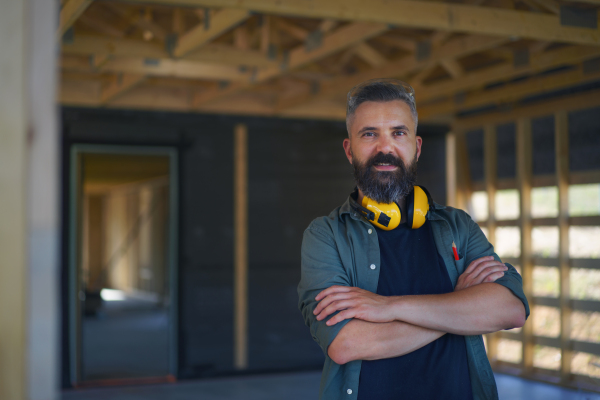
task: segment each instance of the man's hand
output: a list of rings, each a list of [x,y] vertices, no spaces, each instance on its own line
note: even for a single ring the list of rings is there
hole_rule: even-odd
[[[345,319],[356,318],[370,322],[390,322],[395,320],[391,307],[397,297],[390,296],[382,296],[357,287],[337,286],[333,286],[324,290],[317,295],[315,299],[320,302],[315,309],[314,313],[320,321],[337,311],[341,311],[326,322],[327,326],[331,326]]]
[[[506,265],[495,260],[493,256],[485,256],[487,257],[482,257],[473,261],[458,279],[457,284],[454,290],[455,292],[460,290],[486,282],[493,282],[502,277],[507,269]]]

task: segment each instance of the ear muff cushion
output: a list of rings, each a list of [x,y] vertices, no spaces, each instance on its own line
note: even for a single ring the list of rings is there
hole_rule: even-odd
[[[414,212],[414,187],[413,189],[409,194],[406,199],[407,220],[407,221],[410,225],[410,226],[414,228],[413,218]]]
[[[413,190],[412,199],[412,213],[410,221],[412,221],[412,228],[416,229],[420,227],[425,223],[426,219],[427,212],[429,211],[429,197],[425,191],[419,186],[415,186]]]

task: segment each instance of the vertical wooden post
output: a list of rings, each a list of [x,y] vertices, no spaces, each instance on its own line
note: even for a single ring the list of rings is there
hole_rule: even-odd
[[[248,365],[248,259],[248,222],[247,209],[248,187],[247,180],[248,170],[247,147],[247,126],[243,124],[237,124],[234,131],[234,249],[234,366],[238,369],[245,369]]]
[[[495,208],[495,198],[497,182],[497,144],[496,129],[494,125],[486,125],[484,128],[484,172],[485,186],[488,198],[488,217],[487,221],[488,237],[489,242],[493,245],[495,244],[496,217]],[[487,353],[491,364],[493,367],[497,359],[497,336],[495,333],[487,334],[487,342],[488,346]]]
[[[569,144],[568,115],[566,111],[560,111],[555,114],[555,137],[556,169],[559,203],[558,225],[559,229],[559,249],[558,256],[560,279],[560,296],[559,300],[561,317],[561,330],[560,334],[561,354],[561,383],[565,384],[570,381],[571,363],[572,354],[570,348],[571,315],[570,300],[569,237],[569,199],[568,195],[569,183]]]
[[[455,159],[456,165],[455,169],[457,189],[456,196],[456,207],[465,210],[470,210],[470,199],[472,191],[469,164],[469,159],[465,132],[459,131],[455,131]]]
[[[457,180],[457,170],[456,137],[454,133],[450,132],[446,134],[446,204],[452,207],[457,207],[458,201],[457,197],[458,193]]]
[[[517,121],[517,135],[516,139],[517,157],[517,177],[518,187],[520,194],[520,215],[519,224],[521,240],[521,253],[520,260],[523,282],[524,293],[528,299],[533,299],[533,293],[532,236],[531,201],[532,175],[532,146],[531,119],[523,118]],[[533,361],[533,325],[530,319],[523,328],[522,366],[524,375],[530,375],[532,371]]]
[[[58,336],[58,252],[59,216],[58,147],[57,112],[55,104],[56,18],[48,17],[57,15],[57,2],[41,0],[15,0],[2,3],[0,15],[0,138],[0,383],[0,399],[51,399],[57,396]]]

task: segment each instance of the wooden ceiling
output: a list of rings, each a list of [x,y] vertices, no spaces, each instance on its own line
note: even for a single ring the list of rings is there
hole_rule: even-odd
[[[60,104],[73,106],[108,107],[272,116],[344,119],[347,91],[354,85],[371,78],[392,77],[407,81],[414,87],[421,121],[450,122],[457,114],[496,105],[511,105],[533,96],[600,80],[600,31],[598,27],[599,0],[472,0],[450,1],[364,0],[65,0],[62,5],[58,35],[62,42],[60,59]]]

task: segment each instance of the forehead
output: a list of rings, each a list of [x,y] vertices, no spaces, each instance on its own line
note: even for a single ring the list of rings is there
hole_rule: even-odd
[[[405,125],[412,131],[414,131],[414,120],[409,106],[403,101],[397,100],[385,102],[378,102],[368,101],[359,105],[355,111],[352,123],[353,128],[360,128],[364,126],[372,126],[374,125],[383,127],[389,124],[390,126]]]

